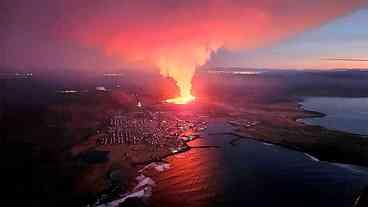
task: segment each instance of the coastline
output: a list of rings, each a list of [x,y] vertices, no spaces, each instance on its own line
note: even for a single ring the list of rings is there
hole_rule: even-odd
[[[301,110],[305,112],[305,115],[299,118],[295,118],[295,122],[296,121],[300,119],[311,118],[322,118],[326,116],[327,116],[327,114],[320,112],[306,109],[303,104],[303,102],[305,102],[306,97],[302,97],[295,100],[293,100],[297,102],[298,106]]]
[[[327,115],[318,111],[305,110],[300,103],[300,98],[295,98],[290,100],[286,103],[288,110],[291,110],[290,115],[287,115],[276,121],[285,122],[285,124],[280,124],[280,128],[275,126],[275,121],[272,119],[264,121],[261,121],[263,125],[261,129],[256,128],[252,130],[247,127],[240,125],[236,129],[232,134],[240,138],[248,139],[252,139],[266,143],[277,145],[308,154],[322,161],[335,162],[345,164],[350,164],[364,167],[368,166],[368,151],[362,149],[364,148],[368,149],[368,140],[364,138],[364,136],[336,130],[329,129],[319,126],[311,125],[298,121],[298,120],[306,118],[319,118]],[[281,112],[286,114],[290,112],[283,111]],[[295,111],[293,105],[297,106]],[[266,132],[262,132],[262,128]],[[356,148],[360,149],[357,152]]]
[[[315,124],[313,124],[305,122],[304,119],[323,118],[328,116],[329,115],[322,112],[312,110],[308,110],[303,104],[306,98],[304,97],[299,100],[298,99],[298,104],[303,111],[311,115],[307,115],[300,118],[297,118],[296,121],[302,123],[306,125],[315,126],[319,126],[321,125]],[[366,138],[368,138],[368,134],[359,133],[355,133],[350,131],[346,131],[337,129],[329,128],[331,130],[338,131],[351,134],[354,135]],[[366,97],[353,97],[358,99],[363,98],[368,98]],[[345,97],[334,97],[337,98],[347,98]],[[327,128],[328,127],[323,127],[325,128]],[[319,98],[318,96],[317,98]],[[322,127],[324,126],[321,126]]]
[[[156,184],[154,180],[151,178],[152,170],[159,173],[164,171],[170,168],[170,164],[165,161],[165,158],[183,153],[193,148],[186,143],[193,141],[198,138],[203,130],[192,130],[191,133],[184,132],[185,135],[181,135],[177,138],[183,140],[183,145],[175,150],[171,150],[167,149],[162,151],[163,152],[153,158],[147,159],[143,159],[139,161],[134,161],[130,160],[130,165],[133,169],[129,170],[134,172],[128,179],[127,181],[130,187],[122,194],[115,195],[111,196],[105,193],[99,193],[96,197],[95,202],[86,205],[95,205],[99,207],[108,207],[118,206],[123,203],[128,201],[130,198],[135,200],[135,202],[139,202],[146,203],[148,198],[152,195],[152,191]],[[103,201],[102,197],[110,197],[110,199]],[[182,137],[192,137],[187,139],[182,139]],[[198,134],[195,136],[191,135],[194,133]]]
[[[228,110],[219,116],[228,122],[232,122],[233,129],[230,133],[240,139],[231,140],[230,144],[236,145],[238,140],[243,139],[251,139],[263,142],[266,145],[276,145],[304,153],[304,155],[314,161],[327,161],[332,163],[347,164],[351,164],[359,166],[368,166],[368,163],[364,163],[365,158],[358,158],[361,156],[367,156],[366,154],[354,151],[354,148],[359,145],[360,141],[367,143],[362,146],[368,146],[368,142],[359,136],[352,134],[327,129],[317,126],[312,126],[299,122],[298,119],[314,117],[323,117],[327,115],[316,111],[305,110],[296,99],[290,99],[286,102],[274,103],[267,106],[268,107],[255,105],[250,107],[245,110],[239,110],[239,113],[231,113],[234,111]],[[134,146],[133,149],[128,148],[129,152],[127,157],[122,160],[119,154],[112,158],[116,162],[123,162],[127,168],[121,168],[120,170],[132,171],[127,181],[129,187],[124,192],[132,194],[136,193],[135,189],[138,184],[137,177],[142,175],[138,172],[140,169],[153,164],[164,162],[164,159],[173,155],[175,156],[192,148],[187,143],[193,140],[187,140],[183,139],[183,148],[174,152],[167,145],[159,148],[160,150],[151,152],[149,148]],[[116,194],[105,201],[103,204],[122,199],[130,194]],[[114,153],[126,150],[123,145],[118,146],[107,146],[107,150]],[[143,203],[146,197],[141,192],[137,195],[142,197]],[[148,186],[147,193],[149,194],[154,186]],[[216,113],[208,117],[209,119],[216,118]],[[95,144],[95,139],[89,139],[88,142]],[[142,174],[150,179],[149,172],[146,174]],[[98,193],[97,198],[105,196]],[[106,174],[101,170],[100,175]],[[343,155],[347,154],[349,156],[341,156],[341,151]],[[152,154],[149,156],[145,155]]]

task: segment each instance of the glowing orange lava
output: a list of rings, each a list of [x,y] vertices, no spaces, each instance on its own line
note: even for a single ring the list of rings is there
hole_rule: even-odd
[[[195,97],[191,94],[191,90],[192,86],[190,80],[189,82],[185,82],[177,81],[177,84],[180,90],[180,96],[175,98],[169,99],[166,100],[167,103],[180,104],[186,104],[191,102],[195,100]]]
[[[195,100],[195,97],[191,95],[189,96],[180,96],[175,98],[169,99],[166,100],[167,103],[180,104],[186,104],[191,102]]]
[[[195,100],[195,98],[191,93],[192,85],[191,80],[192,76],[190,76],[190,79],[178,79],[177,78],[176,83],[180,91],[180,95],[178,97],[169,99],[166,100],[167,103],[180,104],[186,104],[191,102]]]
[[[163,55],[169,58],[160,58],[157,64],[160,69],[160,74],[166,77],[170,77],[175,81],[176,85],[180,92],[180,94],[178,97],[166,100],[167,103],[180,104],[186,104],[196,99],[192,94],[192,80],[195,73],[196,67],[204,64],[209,57],[209,53],[203,50],[204,55],[200,53],[196,54],[192,52],[184,53],[175,53],[176,49],[171,52],[170,57]]]

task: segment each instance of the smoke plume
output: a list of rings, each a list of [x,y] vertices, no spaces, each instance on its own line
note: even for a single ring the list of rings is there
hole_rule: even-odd
[[[347,1],[335,0],[218,0],[124,0],[119,1],[113,0],[85,0],[77,1],[67,0],[45,1],[39,0],[34,3],[29,1],[22,1],[18,2],[21,11],[28,14],[13,18],[13,23],[19,21],[29,22],[28,17],[33,12],[33,21],[45,22],[44,26],[57,38],[70,41],[88,48],[95,48],[102,51],[106,54],[119,58],[123,63],[142,63],[157,67],[162,75],[173,78],[180,89],[182,97],[191,97],[191,81],[197,67],[205,64],[214,52],[220,48],[224,48],[229,50],[258,48],[282,40],[304,31],[318,26],[354,11],[367,5],[366,0],[351,0]],[[43,7],[49,11],[42,11]]]

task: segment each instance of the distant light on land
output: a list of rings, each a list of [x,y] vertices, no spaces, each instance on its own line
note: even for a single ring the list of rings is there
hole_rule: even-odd
[[[103,86],[98,86],[97,88],[96,86],[96,91],[107,91],[107,89]]]
[[[61,90],[57,92],[61,93],[66,94],[78,93],[80,91],[74,90]]]
[[[34,75],[31,73],[15,73],[16,76],[21,76],[30,77]]]
[[[18,73],[0,73],[0,78],[4,77],[7,78],[32,78],[33,74],[34,73],[20,73],[16,72]]]
[[[324,58],[321,60],[332,61],[340,61],[355,62],[368,62],[368,59],[354,58]]]
[[[218,70],[209,70],[208,73],[219,74],[228,74],[243,75],[255,75],[264,73],[264,71],[228,71],[220,70],[222,71]]]
[[[103,75],[106,77],[122,77],[125,75],[122,73],[108,73]]]
[[[255,75],[263,73],[264,72],[257,71],[259,72],[249,71],[233,71],[232,74],[248,75]]]

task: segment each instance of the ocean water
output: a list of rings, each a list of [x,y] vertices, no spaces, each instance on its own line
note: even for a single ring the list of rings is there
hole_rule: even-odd
[[[358,194],[364,186],[368,186],[368,170],[362,167],[322,162],[306,154],[281,147],[252,140],[242,139],[235,145],[230,144],[231,139],[237,138],[229,135],[212,134],[232,129],[222,120],[211,120],[205,135],[201,138],[188,143],[192,146],[215,145],[220,148],[194,148],[184,153],[167,158],[171,168],[153,177],[156,183],[151,199],[153,206],[161,207],[202,206],[214,207],[221,206],[228,207],[247,206],[268,207],[272,206],[293,207],[327,206],[342,207],[351,207]]]
[[[319,118],[312,118],[302,119],[305,123],[313,125],[319,125],[327,128],[339,130],[357,134],[368,135],[368,98],[357,98],[317,97],[310,97],[312,98],[307,98],[301,103],[305,109],[309,110],[316,111],[326,114],[326,116]]]

